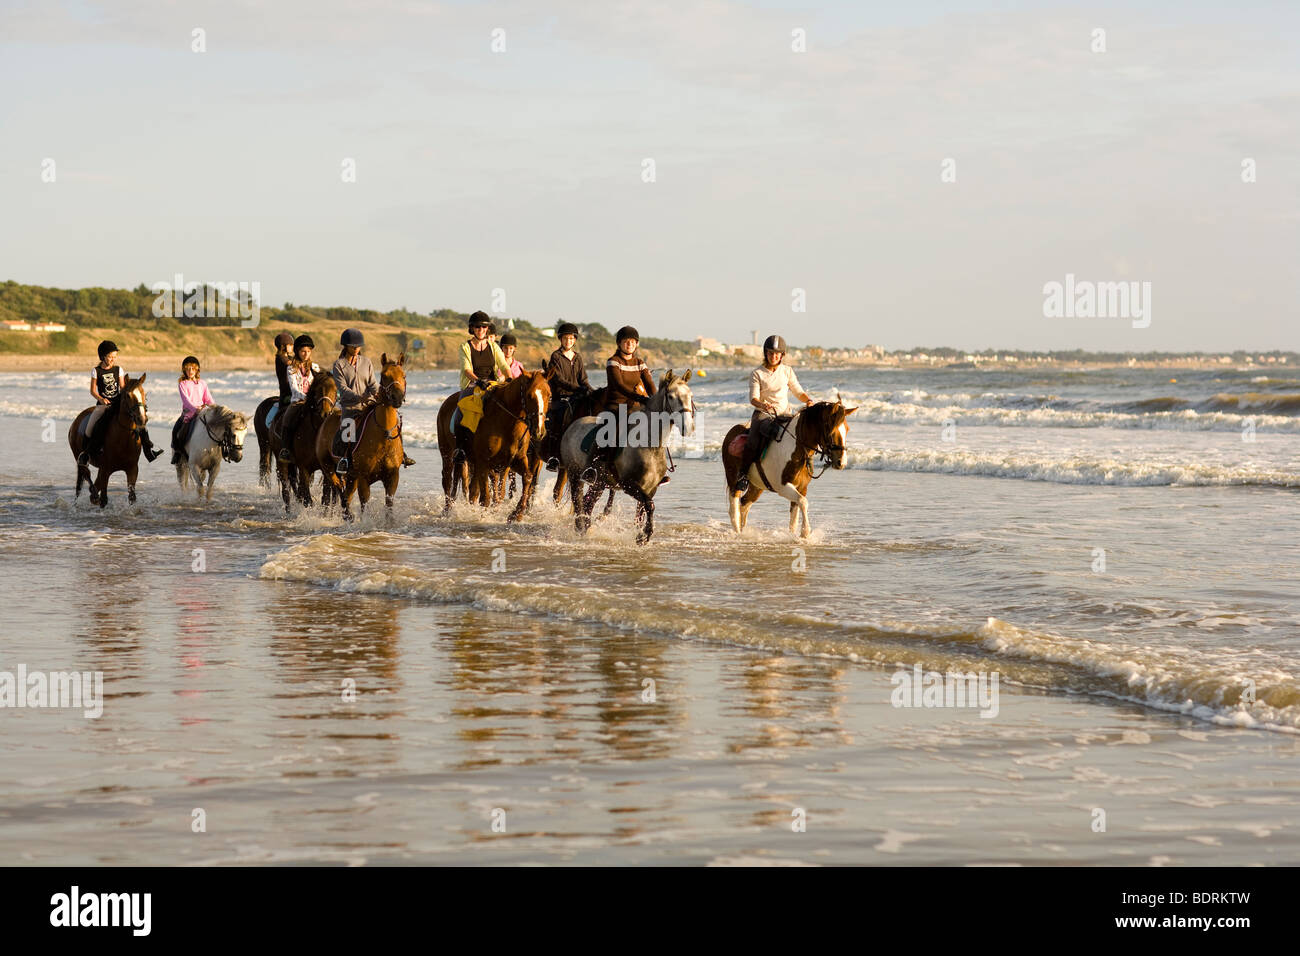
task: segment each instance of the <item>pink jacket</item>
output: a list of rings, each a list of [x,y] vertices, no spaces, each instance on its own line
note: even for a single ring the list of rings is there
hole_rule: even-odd
[[[179,382],[179,390],[183,408],[183,418],[186,422],[190,421],[203,405],[215,404],[207,385],[203,380],[193,381],[188,379]]]

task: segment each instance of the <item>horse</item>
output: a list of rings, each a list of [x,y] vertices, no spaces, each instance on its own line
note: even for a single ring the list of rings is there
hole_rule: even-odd
[[[353,420],[361,430],[350,453],[349,469],[345,479],[341,479],[336,470],[338,459],[333,452],[334,439],[342,425],[343,410],[335,409],[325,417],[316,435],[316,456],[325,478],[339,498],[345,520],[354,520],[349,504],[353,493],[357,492],[362,513],[370,498],[370,485],[377,481],[383,482],[385,490],[385,505],[390,516],[405,456],[401,436],[401,423],[397,411],[404,402],[406,386],[403,351],[396,360],[389,360],[385,352],[381,357],[381,370],[377,401],[367,409],[360,409]]]
[[[582,447],[596,428],[605,428],[609,421],[605,417],[587,416],[574,421],[561,438],[561,460],[567,470],[571,497],[575,505],[575,529],[585,534],[591,523],[590,515],[597,497],[608,487],[617,487],[637,501],[637,522],[645,525],[638,530],[637,544],[645,544],[651,539],[654,527],[654,496],[668,469],[665,447],[672,425],[680,425],[684,436],[694,432],[694,406],[692,393],[687,383],[693,373],[689,370],[679,378],[670,369],[662,379],[658,388],[645,404],[645,411],[628,413],[629,433],[634,434],[642,424],[648,428],[646,439],[621,447],[607,467],[592,471],[592,452]],[[581,489],[585,480],[591,480],[591,486],[584,496]],[[639,423],[634,416],[646,416]]]
[[[76,490],[74,497],[79,497],[84,483],[90,482],[90,500],[102,508],[106,506],[108,480],[114,472],[123,471],[126,475],[129,503],[137,501],[135,487],[141,450],[141,441],[137,430],[147,427],[148,418],[146,393],[143,384],[148,373],[142,373],[137,379],[127,378],[116,407],[107,406],[102,414],[113,415],[107,426],[102,450],[92,462],[99,470],[92,483],[88,466],[77,464]],[[68,432],[68,440],[74,459],[78,459],[85,442],[81,426],[96,409],[92,407],[84,410],[75,418]]]
[[[253,417],[253,422],[259,449],[259,482],[264,487],[269,487],[272,471],[275,466],[275,458],[276,450],[272,448],[268,425],[266,419],[272,407],[277,404],[279,400],[278,396],[272,396],[263,400],[257,407]]]
[[[555,429],[548,429],[546,437],[537,447],[536,453],[543,463],[554,459],[557,463],[555,484],[553,490],[553,503],[558,507],[565,492],[569,490],[568,471],[560,457],[560,443],[567,424],[561,419]],[[595,415],[603,406],[606,389],[603,387],[587,391],[573,397],[569,404],[569,421]],[[617,489],[611,485],[603,513],[607,516],[613,506],[614,499]]]
[[[457,442],[450,422],[463,393],[458,390],[447,397],[439,408],[437,419],[438,446],[442,462],[442,483],[445,501],[443,514],[449,513],[453,502],[464,489],[467,502],[494,505],[504,500],[506,495],[506,476],[525,473],[511,467],[508,457],[504,452],[496,456],[499,464],[489,466],[489,473],[483,483],[478,480],[473,451],[459,464],[453,460]],[[548,408],[550,402],[549,377],[545,372],[525,374],[504,384],[484,395],[484,419],[490,409],[497,418],[496,397],[503,395],[499,390],[525,379],[531,381],[540,373],[545,379],[545,401]],[[544,419],[539,423],[538,438],[534,440],[530,431],[526,447],[529,460],[526,470],[533,475],[532,484],[528,486],[529,503],[542,462],[535,452],[538,443],[547,434]],[[488,494],[480,501],[480,488],[484,488]],[[532,428],[532,420],[528,419],[528,428]],[[488,394],[495,397],[490,401],[486,398]],[[502,417],[502,421],[508,423],[508,418]]]
[[[184,450],[185,460],[175,464],[177,479],[183,491],[193,478],[199,498],[205,497],[204,478],[206,473],[206,500],[211,501],[212,488],[223,461],[236,463],[242,460],[244,438],[248,427],[247,416],[223,405],[206,405],[196,413]]]
[[[270,445],[273,453],[286,514],[290,513],[290,489],[304,507],[312,507],[311,485],[313,473],[321,468],[317,452],[317,436],[324,422],[337,406],[337,386],[331,374],[324,371],[314,376],[302,407],[297,412],[298,417],[290,450],[292,462],[283,462],[278,456],[283,445],[281,428],[271,428]],[[335,485],[326,474],[323,482],[321,503],[324,508],[329,507]]]
[[[551,399],[550,374],[543,370],[525,372],[518,377],[488,390],[483,395],[483,415],[474,434],[469,457],[474,465],[468,494],[471,501],[477,499],[484,508],[504,498],[505,475],[508,470],[520,476],[521,483],[519,502],[507,518],[511,522],[519,520],[530,505],[541,463],[538,457],[529,453],[533,443],[542,441],[546,433],[546,413]]]
[[[734,530],[739,533],[744,529],[750,507],[767,490],[772,490],[790,501],[790,532],[794,534],[797,521],[802,520],[802,538],[810,535],[807,499],[807,492],[810,482],[821,475],[813,473],[813,457],[818,452],[822,454],[824,472],[826,465],[841,471],[846,465],[847,418],[858,408],[846,409],[840,400],[833,403],[823,401],[808,406],[795,414],[769,446],[765,455],[748,468],[749,489],[743,493],[734,489],[740,475],[740,458],[730,451],[733,440],[745,434],[749,426],[740,424],[730,429],[723,443],[723,460],[731,522]]]

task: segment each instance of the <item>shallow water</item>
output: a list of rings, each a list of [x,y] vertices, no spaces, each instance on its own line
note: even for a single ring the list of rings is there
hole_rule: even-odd
[[[72,463],[61,434],[81,401],[68,382],[44,392],[0,375],[0,431],[8,453],[0,471],[0,560],[11,595],[0,668],[103,670],[107,701],[98,721],[67,710],[0,709],[0,862],[197,862],[304,860],[451,862],[1297,862],[1300,689],[1292,418],[1254,420],[1255,441],[1243,441],[1244,422],[1161,410],[1140,426],[1117,419],[1047,424],[1031,417],[1052,402],[1074,404],[1061,415],[1132,415],[1133,403],[1174,395],[1192,404],[1293,386],[1250,381],[1258,375],[1117,372],[1104,377],[949,370],[895,385],[888,372],[812,372],[804,386],[861,403],[850,438],[855,467],[822,476],[811,492],[812,539],[790,537],[785,503],[764,497],[740,539],[727,526],[717,442],[739,412],[744,381],[733,371],[697,380],[700,430],[679,447],[674,481],[660,490],[656,538],[638,550],[628,500],[583,541],[545,496],[521,526],[464,506],[442,518],[436,451],[420,441],[451,378],[446,372],[413,375],[405,425],[418,466],[405,470],[391,522],[375,507],[353,528],[320,514],[284,516],[275,493],[257,486],[255,456],[223,470],[210,505],[181,494],[163,461],[144,467],[139,504],[128,507],[119,475],[106,512],[71,498]],[[891,707],[891,675],[910,668],[1000,674],[998,711]],[[218,398],[250,412],[267,376],[220,372],[210,383]],[[176,413],[162,389],[149,395],[155,422]],[[1016,405],[1033,405],[1029,420],[979,418]],[[191,832],[194,809],[205,810],[207,833]],[[42,442],[47,417],[60,441]]]

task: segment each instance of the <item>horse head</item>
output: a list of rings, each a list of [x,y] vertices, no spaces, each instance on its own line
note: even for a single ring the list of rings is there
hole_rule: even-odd
[[[123,395],[120,407],[120,412],[125,414],[133,426],[137,428],[144,428],[148,423],[147,398],[143,384],[148,372],[142,374],[136,379],[128,378],[123,389]]]
[[[524,413],[531,440],[537,442],[543,441],[546,434],[546,417],[551,399],[551,374],[543,369],[530,374],[526,372],[520,376],[520,380],[528,379],[523,398]]]
[[[678,376],[670,369],[663,376],[655,396],[647,407],[653,411],[668,413],[672,423],[678,426],[684,436],[693,434],[695,425],[695,408],[692,392],[688,384],[693,372],[689,368],[683,376]],[[656,408],[655,399],[660,399]]]
[[[323,419],[329,415],[337,405],[337,385],[332,375],[328,373],[322,373],[314,377],[306,395],[307,407]]]
[[[386,353],[381,354],[381,372],[379,392],[382,401],[394,408],[400,408],[405,398],[406,382],[404,367],[405,355],[403,351],[396,360],[389,360]]]
[[[244,442],[248,425],[247,416],[225,406],[216,406],[211,413],[222,429],[220,438],[212,436],[219,446],[223,460],[234,463],[241,462]]]
[[[806,443],[817,449],[821,450],[828,464],[836,470],[842,470],[847,464],[846,447],[849,428],[847,417],[857,411],[857,407],[846,409],[839,397],[835,402],[818,402],[808,408],[801,417],[807,416],[810,430],[805,439]]]

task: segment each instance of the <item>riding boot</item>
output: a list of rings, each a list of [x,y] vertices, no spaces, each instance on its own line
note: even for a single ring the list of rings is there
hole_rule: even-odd
[[[455,430],[455,447],[452,458],[452,463],[458,463],[468,460],[473,433],[462,426],[457,426]]]
[[[140,429],[140,435],[143,454],[148,462],[152,462],[162,455],[162,451],[155,446],[148,433],[147,429]]]
[[[277,456],[280,461],[287,463],[293,463],[292,449],[293,437],[293,429],[289,427],[288,423],[283,423],[281,433],[281,447]]]

